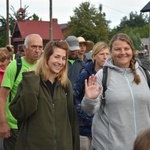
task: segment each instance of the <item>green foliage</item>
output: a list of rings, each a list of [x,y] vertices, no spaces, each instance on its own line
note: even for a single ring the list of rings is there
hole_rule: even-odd
[[[6,35],[6,30],[7,32],[6,26],[6,22],[7,22],[5,18],[2,16],[0,16],[0,47],[5,47],[6,45],[7,38]],[[17,18],[17,10],[16,12],[13,6],[10,7],[10,8],[13,13],[11,14],[9,14],[9,26],[11,34],[13,33],[14,28]],[[25,20],[39,20],[39,19],[38,15],[34,14],[32,16],[28,16],[29,14],[27,11],[28,6],[24,6],[25,14]]]
[[[38,15],[34,14],[32,16],[32,20],[40,20]]]
[[[79,8],[75,8],[74,13],[75,14],[71,17],[70,18],[71,21],[68,23],[71,29],[71,33],[69,33],[78,37],[79,36],[80,36],[84,37],[86,40],[90,40],[94,42],[103,41],[108,42],[109,33],[109,29],[108,27],[109,21],[106,21],[105,17],[105,13],[102,13],[102,6],[101,4],[97,10],[94,5],[90,5],[90,3],[88,2],[84,2],[80,4]]]
[[[120,32],[128,34],[131,38],[133,42],[135,49],[139,50],[143,50],[141,39],[142,38],[150,37],[149,36],[149,27],[148,18],[149,20],[148,16],[143,14],[144,13],[137,14],[137,12],[133,13],[132,11],[129,15],[129,20],[127,16],[123,17],[119,25],[110,32],[110,38],[115,34]]]
[[[111,37],[115,34],[120,32],[129,34],[129,33],[132,29],[133,34],[140,33],[138,34],[142,37],[140,38],[147,37],[149,36],[148,32],[149,34],[148,23],[148,18],[149,20],[148,16],[143,14],[144,13],[137,14],[137,12],[133,13],[132,11],[129,15],[129,20],[127,16],[123,17],[121,20],[120,24],[111,31],[110,34]]]
[[[120,23],[118,26],[111,30],[109,28],[110,21],[109,21],[105,19],[106,15],[105,14],[102,10],[102,5],[101,5],[97,8],[89,2],[84,2],[74,9],[74,15],[70,17],[70,21],[68,23],[71,29],[71,33],[70,34],[77,36],[83,36],[86,40],[90,40],[94,42],[95,43],[99,41],[102,41],[109,42],[113,35],[120,32],[125,33],[131,36],[136,48],[140,50],[140,42],[141,44],[140,38],[148,38],[149,36],[149,17],[143,13],[131,12],[128,17],[126,16],[122,18]],[[5,46],[6,44],[6,19],[2,16],[0,16],[0,47]],[[9,15],[10,29],[11,33],[13,32],[14,26],[17,19],[17,10],[16,12],[13,6],[9,7],[13,13]],[[34,14],[30,16],[27,10],[28,6],[24,6],[25,12],[25,20],[42,20],[40,19],[39,19],[38,15]]]
[[[142,43],[140,37],[138,33],[136,35],[132,33],[134,32],[130,31],[129,35],[132,40],[134,46],[136,50],[141,50],[141,45]]]
[[[2,16],[0,16],[0,47],[4,47],[6,44],[7,39],[6,34],[6,19]]]
[[[120,26],[119,24],[120,28],[124,28],[126,26],[131,27],[129,28],[141,27],[147,23],[148,21],[148,16],[143,14],[144,13],[140,13],[138,16],[137,12],[133,13],[132,11],[129,15],[129,19],[128,20],[127,16],[123,17],[123,19],[121,21]]]
[[[133,28],[133,33],[137,33],[138,32],[140,34],[141,38],[148,38],[149,36],[149,23],[147,23],[141,27],[139,27]]]

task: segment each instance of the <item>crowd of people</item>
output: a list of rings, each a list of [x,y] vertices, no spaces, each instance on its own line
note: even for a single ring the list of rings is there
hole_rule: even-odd
[[[0,140],[3,140],[3,149],[6,150],[55,150],[132,150],[149,150],[150,144],[149,140],[150,114],[150,91],[145,73],[139,63],[131,38],[127,34],[119,33],[112,37],[109,44],[103,41],[99,41],[95,43],[80,36],[69,35],[65,40],[53,41],[49,41],[44,47],[42,37],[37,34],[31,34],[26,37],[23,44],[19,45],[16,55],[14,51],[12,44],[0,49]],[[103,90],[103,66],[108,68],[105,96]],[[18,72],[18,59],[21,65]],[[90,58],[85,54],[90,53]]]

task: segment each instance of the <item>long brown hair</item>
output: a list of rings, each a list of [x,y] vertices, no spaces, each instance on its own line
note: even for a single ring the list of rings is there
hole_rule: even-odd
[[[130,67],[132,70],[134,74],[134,81],[137,85],[138,84],[142,81],[141,80],[139,76],[136,71],[135,67],[135,63],[137,59],[137,57],[135,49],[132,41],[130,37],[126,34],[122,33],[117,33],[119,34],[114,35],[110,42],[109,47],[110,45],[110,53],[112,51],[112,47],[113,43],[117,40],[120,40],[125,42],[131,47],[133,54],[133,56],[130,62]]]
[[[149,128],[147,129],[146,129],[139,134],[136,139],[134,143],[134,149],[132,150],[150,150],[150,128]]]
[[[65,50],[66,52],[66,63],[64,67],[56,76],[63,86],[66,86],[67,76],[67,68],[68,68],[67,64],[68,52],[69,48],[67,42],[63,40],[59,41],[56,41],[48,42],[45,47],[44,50],[44,51],[36,67],[35,72],[37,75],[41,75],[44,81],[48,80],[50,75],[49,67],[47,63],[49,58],[53,53],[55,48],[60,48]]]

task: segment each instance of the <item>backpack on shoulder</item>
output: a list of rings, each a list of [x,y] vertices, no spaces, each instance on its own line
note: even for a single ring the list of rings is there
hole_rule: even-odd
[[[107,83],[108,73],[108,69],[109,67],[108,66],[104,66],[103,69],[103,76],[102,80],[103,92],[101,98],[101,103],[100,107],[103,111],[104,109],[106,100],[105,97],[105,92],[107,89]],[[150,74],[148,70],[141,65],[140,66],[143,70],[146,76],[148,85],[150,89]]]

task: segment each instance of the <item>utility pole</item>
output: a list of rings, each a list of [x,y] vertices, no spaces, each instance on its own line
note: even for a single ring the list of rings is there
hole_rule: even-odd
[[[52,13],[52,0],[50,0],[50,6],[49,10],[50,20],[50,41],[53,41],[53,26]]]
[[[7,44],[11,44],[10,43],[9,40],[10,42],[9,37],[9,0],[6,0],[6,34],[7,40]]]
[[[20,0],[20,8],[22,8],[22,0]]]

